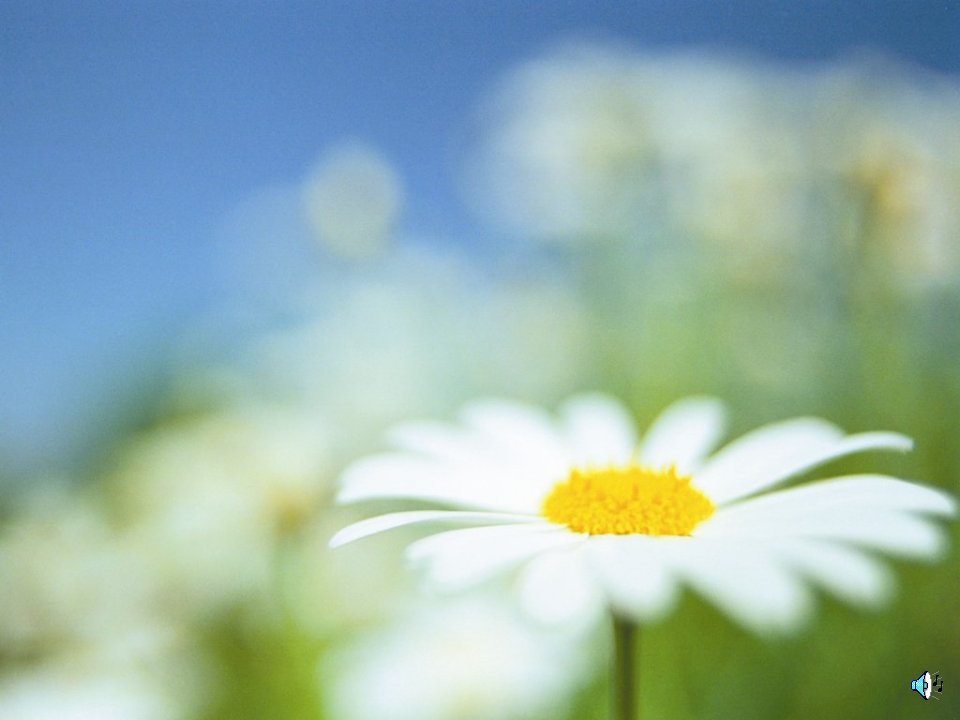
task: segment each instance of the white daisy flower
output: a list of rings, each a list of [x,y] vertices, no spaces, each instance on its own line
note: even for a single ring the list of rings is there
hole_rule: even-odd
[[[943,492],[883,475],[852,475],[766,493],[787,480],[836,459],[868,450],[909,451],[913,441],[895,432],[873,432],[849,435],[821,418],[798,418],[758,428],[711,454],[722,435],[726,416],[720,401],[694,397],[675,403],[659,416],[641,440],[625,407],[609,397],[593,394],[568,399],[556,418],[537,408],[506,401],[480,401],[465,407],[459,426],[419,422],[396,427],[389,436],[398,451],[357,461],[342,476],[341,502],[383,498],[414,498],[458,508],[389,513],[350,525],[331,538],[334,547],[395,527],[424,523],[476,526],[440,532],[415,542],[406,551],[434,583],[449,589],[461,588],[520,565],[522,594],[531,609],[556,620],[568,620],[589,607],[607,607],[638,622],[654,621],[672,608],[683,585],[695,590],[740,624],[759,632],[794,629],[810,614],[811,584],[854,604],[873,604],[887,596],[892,579],[873,553],[916,559],[937,557],[945,547],[944,535],[928,516],[953,516],[955,501]]]
[[[579,634],[567,632],[547,632],[532,626],[497,597],[480,594],[445,603],[432,603],[400,618],[399,622],[372,632],[327,655],[319,668],[328,717],[344,720],[504,720],[519,718],[551,718],[562,716],[564,706],[588,680],[592,668],[582,652]]]

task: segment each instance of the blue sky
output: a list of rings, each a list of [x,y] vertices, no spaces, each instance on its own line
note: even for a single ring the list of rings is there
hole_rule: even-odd
[[[379,147],[397,167],[408,191],[404,226],[422,233],[468,238],[478,232],[456,195],[459,144],[483,95],[510,67],[564,40],[586,38],[621,41],[638,48],[721,46],[786,61],[836,58],[861,47],[879,48],[922,65],[953,73],[960,71],[960,11],[955,3],[898,0],[782,1],[650,0],[646,2],[479,2],[370,0],[223,2],[53,2],[8,0],[0,5],[0,337],[0,461],[16,471],[56,466],[82,442],[86,422],[109,413],[120,367],[130,374],[156,372],[157,349],[197,313],[233,290],[217,256],[216,231],[237,204],[266,186],[296,182],[326,147],[345,138],[359,138]]]

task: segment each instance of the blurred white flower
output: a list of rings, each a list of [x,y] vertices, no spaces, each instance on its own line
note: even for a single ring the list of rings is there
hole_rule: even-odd
[[[589,316],[563,278],[544,273],[513,282],[491,282],[471,257],[414,245],[359,273],[340,273],[309,299],[302,322],[267,334],[254,345],[244,365],[253,393],[265,398],[290,398],[331,418],[332,446],[342,462],[369,450],[386,426],[412,414],[444,413],[472,396],[498,391],[533,400],[555,400],[566,387],[583,384],[594,359],[588,349]]]
[[[428,422],[398,426],[389,435],[399,451],[359,461],[345,472],[340,498],[344,503],[374,498],[415,498],[465,509],[409,511],[382,515],[345,528],[330,541],[333,547],[398,526],[420,523],[449,523],[481,526],[438,533],[410,545],[408,554],[437,585],[452,588],[470,585],[506,569],[525,565],[521,586],[530,609],[557,618],[569,618],[607,604],[641,622],[660,617],[674,605],[680,585],[689,585],[742,625],[760,632],[794,629],[807,617],[812,606],[808,582],[851,602],[869,604],[885,598],[891,581],[885,569],[866,550],[913,558],[931,558],[943,551],[944,537],[926,515],[953,515],[955,502],[940,491],[881,475],[848,476],[752,497],[810,469],[851,454],[871,450],[909,450],[910,439],[888,431],[848,435],[822,419],[800,418],[760,427],[711,455],[723,432],[725,413],[719,401],[691,398],[667,408],[639,442],[632,419],[619,403],[600,394],[571,398],[561,409],[559,421],[535,407],[503,401],[478,401],[463,409],[460,427]]]
[[[321,667],[321,680],[332,720],[506,720],[512,718],[554,718],[566,705],[573,694],[580,688],[590,666],[575,636],[538,631],[517,617],[506,605],[482,596],[426,608],[387,629],[355,641],[353,645],[328,657]]]
[[[264,376],[263,389],[284,396],[292,396],[336,418],[337,449],[353,446],[354,451],[370,442],[369,433],[425,402],[434,408],[447,406],[451,399],[445,396],[452,384],[449,378],[462,368],[460,341],[456,326],[463,299],[475,294],[476,278],[439,253],[422,252],[356,274],[340,274],[317,292],[301,323],[267,335],[254,346],[251,356],[253,374]],[[442,349],[436,341],[442,336],[450,340]]]
[[[713,53],[642,54],[625,49],[579,46],[547,54],[512,73],[487,106],[477,151],[468,173],[471,193],[494,218],[525,237],[582,242],[618,240],[632,246],[662,242],[697,250],[704,263],[749,284],[821,272],[859,242],[872,247],[853,249],[857,261],[865,250],[882,260],[879,268],[909,288],[957,282],[960,277],[960,243],[953,242],[960,228],[960,121],[960,95],[955,79],[938,77],[898,63],[867,58],[829,67],[796,69]]]
[[[794,251],[804,236],[804,178],[808,175],[802,142],[794,118],[805,84],[787,73],[717,55],[649,55],[583,46],[552,53],[517,70],[494,98],[484,141],[474,163],[473,189],[495,216],[521,232],[549,240],[636,240],[668,233],[673,239],[701,238],[727,251],[751,247],[765,255]]]
[[[272,586],[280,538],[309,521],[328,495],[331,472],[328,424],[315,414],[280,406],[237,406],[152,430],[123,451],[109,481],[127,522],[128,534],[170,589],[171,599],[199,610],[210,610],[261,593]]]
[[[357,143],[334,148],[314,169],[304,184],[302,195],[303,209],[311,227],[322,244],[335,254],[350,258],[371,256],[384,249],[394,228],[402,201],[402,190],[399,178],[389,163],[374,148]]]
[[[95,673],[44,669],[7,675],[0,678],[0,720],[185,720],[190,717],[170,694],[164,692],[147,678],[134,672],[124,671],[111,675],[99,675]]]
[[[5,652],[16,657],[33,657],[49,652],[95,647],[102,653],[108,648],[119,648],[133,639],[162,636],[162,628],[157,627],[155,582],[132,549],[123,543],[107,522],[103,512],[79,494],[53,485],[39,489],[0,535],[0,642]]]
[[[822,79],[815,121],[818,132],[817,155],[823,172],[841,184],[836,195],[847,205],[841,239],[853,245],[857,260],[879,258],[885,271],[906,290],[960,283],[960,244],[956,241],[960,228],[960,119],[960,87],[953,78],[943,79],[892,63],[875,61],[846,67]]]
[[[590,48],[573,48],[522,67],[510,77],[491,103],[485,144],[475,163],[472,189],[500,217],[516,228],[550,240],[590,237],[632,228],[649,190],[649,181],[656,159],[648,129],[649,84],[631,55]]]
[[[152,574],[150,564],[108,523],[103,511],[77,490],[52,485],[39,487],[0,534],[0,651],[5,661],[0,672],[0,720],[29,720],[79,718],[147,720],[170,720],[191,717],[209,693],[206,659],[188,639],[178,616],[167,613],[165,579]]]

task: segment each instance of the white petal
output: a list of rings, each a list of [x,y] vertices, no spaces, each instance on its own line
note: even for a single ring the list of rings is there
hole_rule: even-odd
[[[816,418],[798,418],[761,427],[729,443],[710,459],[694,479],[694,485],[706,493],[716,502],[723,502],[739,490],[741,484],[749,490],[758,479],[763,480],[779,473],[788,466],[797,464],[793,458],[810,456],[844,437],[841,429],[827,422]]]
[[[561,415],[571,453],[570,463],[578,466],[623,464],[629,461],[637,447],[637,439],[634,421],[624,406],[611,397],[598,393],[577,395],[569,400],[561,407]]]
[[[689,538],[678,538],[669,544],[671,567],[688,585],[714,604],[735,621],[750,629],[760,633],[789,631],[796,628],[806,620],[812,608],[812,599],[808,590],[793,571],[769,552],[747,542],[702,542]]]
[[[432,510],[434,511],[410,511],[390,513],[363,520],[352,524],[335,533],[329,542],[329,547],[335,548],[384,531],[409,525],[431,522],[461,524],[475,524],[494,525],[500,523],[515,523],[522,522],[543,523],[542,519],[532,516],[471,511]]]
[[[512,401],[489,399],[474,402],[466,406],[460,413],[461,420],[471,429],[499,445],[502,450],[525,458],[558,464],[563,468],[566,464],[564,447],[557,427],[552,417],[542,409]]]
[[[892,574],[884,564],[856,549],[831,543],[814,541],[794,541],[775,544],[775,553],[785,562],[816,584],[841,599],[854,604],[872,606],[882,603],[890,597],[894,584]]]
[[[404,423],[393,427],[387,433],[388,441],[398,449],[425,455],[436,460],[447,462],[463,462],[473,460],[484,451],[475,436],[458,428],[441,423],[425,421]]]
[[[653,621],[663,616],[674,606],[677,596],[677,584],[675,578],[669,571],[661,539],[644,536],[596,536],[589,539],[588,548],[599,579],[605,589],[611,603],[617,610],[640,621]]]
[[[723,404],[717,399],[706,397],[690,397],[672,404],[657,417],[646,434],[638,456],[643,464],[653,467],[662,467],[673,464],[681,474],[688,474],[698,470],[704,459],[716,446],[725,431],[726,413]]]
[[[583,543],[583,537],[558,526],[544,523],[471,528],[440,533],[412,543],[407,550],[407,557],[412,563],[423,567],[430,582],[441,589],[457,589],[477,583],[517,565],[530,558],[548,550]]]
[[[569,452],[552,417],[538,408],[508,401],[484,400],[467,405],[461,413],[461,418],[475,436],[489,449],[485,474],[501,488],[504,495],[511,495],[508,509],[523,512],[537,512],[544,497],[553,485],[566,477],[570,469]]]
[[[949,517],[956,513],[956,501],[952,496],[937,489],[882,475],[852,475],[825,480],[767,494],[724,507],[721,514],[724,522],[736,522],[739,518],[755,514],[774,513],[785,506],[791,514],[813,513],[826,508],[847,507],[852,515],[864,508],[885,508],[893,511],[922,513]]]
[[[546,624],[585,627],[591,625],[605,609],[604,598],[597,582],[586,562],[583,543],[572,547],[546,552],[533,558],[522,571],[519,583],[519,594],[521,603],[525,611],[534,618]]]
[[[338,502],[348,503],[372,499],[408,498],[444,503],[467,508],[507,512],[536,513],[542,493],[537,485],[533,490],[512,474],[490,467],[463,464],[451,465],[403,453],[393,453],[368,457],[349,466],[341,477],[342,488],[337,498]]]
[[[901,434],[882,432],[866,433],[844,437],[839,429],[824,421],[813,418],[802,418],[763,427],[744,436],[721,449],[694,478],[694,485],[706,494],[717,504],[723,504],[767,488],[800,473],[835,459],[854,453],[869,450],[889,450],[906,451],[912,448],[912,441]]]
[[[442,492],[444,484],[438,475],[439,467],[435,462],[401,453],[386,453],[367,457],[348,466],[340,477],[341,488],[337,498],[339,502],[346,503],[368,499],[406,497],[429,497]]]
[[[942,530],[926,519],[902,514],[876,512],[859,516],[853,519],[848,517],[824,518],[822,522],[806,530],[805,535],[847,542],[888,554],[892,556],[920,560],[936,560],[942,558],[947,548],[946,538]]]
[[[783,505],[775,510],[741,515],[731,520],[722,511],[696,528],[695,535],[697,539],[741,538],[759,541],[766,539],[773,541],[786,538],[818,538],[853,544],[899,557],[919,559],[938,559],[943,553],[947,544],[942,531],[926,518],[880,508],[864,508],[853,514],[848,508],[825,508],[813,513]]]

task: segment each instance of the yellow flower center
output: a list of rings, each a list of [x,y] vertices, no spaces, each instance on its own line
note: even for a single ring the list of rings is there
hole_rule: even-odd
[[[634,534],[687,536],[700,523],[713,515],[714,505],[706,496],[690,485],[691,477],[678,475],[673,467],[657,470],[631,464],[625,467],[573,469],[567,479],[556,484],[543,502],[541,512],[546,519],[566,526],[576,532],[591,534]]]

